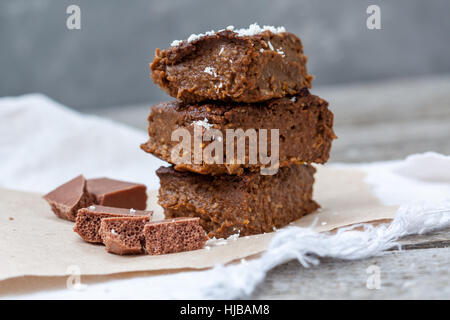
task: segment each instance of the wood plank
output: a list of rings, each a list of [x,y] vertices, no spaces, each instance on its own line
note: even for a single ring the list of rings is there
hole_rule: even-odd
[[[320,265],[308,268],[301,267],[296,260],[277,267],[269,272],[265,280],[257,289],[252,297],[256,299],[450,299],[450,271],[448,266],[450,261],[450,247],[428,249],[385,252],[379,256],[357,261],[340,261],[324,259]],[[378,266],[380,273],[380,289],[368,289],[366,285],[369,276],[374,274],[368,274],[366,269],[370,266]]]

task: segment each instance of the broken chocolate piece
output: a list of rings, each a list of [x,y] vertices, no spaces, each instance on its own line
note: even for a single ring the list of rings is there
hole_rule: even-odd
[[[65,183],[42,197],[50,204],[51,208],[55,215],[63,219],[74,221],[76,220],[78,209],[91,205],[94,201],[94,197],[88,193],[86,180],[81,174],[73,179]]]
[[[177,171],[172,168],[161,167],[156,172],[160,179],[159,199],[158,203],[163,207],[166,218],[175,217],[200,217],[200,223],[210,237],[225,238],[237,233],[243,236],[271,232],[316,210],[319,206],[312,198],[315,168],[309,165],[292,165],[288,167],[280,168],[276,175],[264,176],[257,173],[246,173],[240,176],[226,175],[213,176]]]
[[[75,226],[74,231],[78,233],[82,239],[88,242],[97,243],[101,243],[102,241],[101,235],[99,233],[102,218],[122,217],[137,216],[146,216],[151,217],[153,213],[152,211],[145,211],[139,210],[118,208],[94,205],[87,208],[80,209],[78,213]]]
[[[145,210],[147,200],[146,187],[145,185],[106,178],[87,179],[87,191],[95,196],[95,203],[98,205],[129,209],[132,208],[140,210]]]
[[[131,255],[144,253],[143,244],[144,246],[144,236],[143,231],[145,223],[150,222],[150,216],[138,216],[136,217],[128,216],[126,217],[122,217],[106,218],[102,219],[99,231],[99,233],[106,248],[105,248],[107,252],[121,255]]]
[[[203,229],[199,223],[199,218],[175,218],[147,223],[144,228],[145,244],[145,248],[148,254],[153,255],[158,255],[172,253],[195,250],[202,248],[208,239]]]

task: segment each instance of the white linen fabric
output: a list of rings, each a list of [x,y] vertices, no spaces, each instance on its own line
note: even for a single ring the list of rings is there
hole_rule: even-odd
[[[158,276],[118,280],[87,286],[82,286],[80,290],[69,289],[35,293],[14,297],[18,298],[55,299],[230,299],[250,297],[256,286],[263,281],[267,272],[274,267],[295,258],[305,267],[317,265],[322,257],[350,260],[367,258],[398,245],[396,241],[404,235],[419,234],[450,227],[450,157],[430,152],[413,155],[404,160],[355,165],[368,173],[366,181],[373,186],[374,193],[387,205],[401,205],[392,223],[377,226],[363,225],[363,231],[354,230],[355,226],[340,229],[337,233],[318,233],[309,228],[288,227],[278,231],[266,252],[259,258],[228,266],[219,265],[207,271],[187,272]],[[84,173],[87,177],[106,176],[145,183],[153,189],[159,188],[159,184],[154,172],[163,162],[139,150],[136,145],[146,140],[146,134],[126,126],[93,116],[81,115],[41,95],[26,95],[19,98],[0,98],[0,187],[39,192],[44,192],[80,173]]]

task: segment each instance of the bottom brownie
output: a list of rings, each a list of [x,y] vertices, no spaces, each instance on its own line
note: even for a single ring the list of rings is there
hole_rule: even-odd
[[[209,237],[224,238],[237,233],[243,236],[272,231],[276,228],[282,227],[306,214],[315,211],[319,206],[312,198],[315,169],[309,165],[294,165],[280,169],[276,175],[266,176],[255,173],[248,173],[241,176],[224,175],[216,176],[201,175],[188,172],[179,172],[170,167],[161,167],[156,172],[160,179],[159,203],[164,209],[166,218],[181,217],[199,217],[201,226],[205,229]]]

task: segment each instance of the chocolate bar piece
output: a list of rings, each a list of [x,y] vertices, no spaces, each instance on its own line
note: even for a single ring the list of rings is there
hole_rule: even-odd
[[[143,231],[145,223],[150,221],[150,216],[138,216],[136,217],[129,216],[125,217],[103,218],[101,222],[99,233],[105,246],[107,252],[120,255],[131,255],[144,253],[143,245],[144,243],[144,236]]]
[[[88,242],[97,243],[102,243],[102,239],[99,233],[102,218],[124,217],[137,216],[144,216],[151,217],[153,213],[152,211],[145,211],[139,210],[110,207],[96,205],[86,208],[80,209],[77,216],[74,231],[78,233],[82,239]]]
[[[172,253],[195,250],[202,248],[208,239],[204,230],[199,223],[199,218],[175,218],[173,219],[169,219],[147,223],[144,227],[145,245],[145,249],[149,255],[158,255]]]
[[[302,41],[294,34],[285,32],[284,28],[279,29],[273,28],[259,29],[253,25],[249,30],[224,30],[219,32],[191,38],[186,41],[178,41],[166,50],[156,49],[154,60],[151,66],[151,76],[154,82],[173,97],[189,103],[196,103],[209,100],[254,103],[293,94],[303,88],[311,86],[312,77],[307,72],[306,64],[307,58],[303,53]]]
[[[179,171],[189,171],[204,174],[214,175],[225,174],[242,174],[246,171],[257,171],[268,165],[261,162],[259,157],[256,162],[250,163],[249,150],[249,144],[245,143],[245,163],[230,163],[227,157],[227,136],[226,132],[230,129],[247,131],[254,130],[259,143],[264,142],[259,136],[261,129],[266,129],[267,137],[267,149],[271,155],[271,129],[278,129],[279,133],[278,137],[279,153],[278,159],[280,167],[303,162],[325,163],[329,157],[332,142],[336,137],[333,131],[333,114],[328,108],[328,103],[317,96],[311,94],[305,89],[298,92],[295,96],[272,100],[266,103],[244,104],[232,104],[226,103],[213,105],[209,103],[198,105],[186,105],[176,101],[158,104],[152,108],[148,121],[149,141],[140,146],[143,150],[175,165],[175,169]],[[195,162],[194,139],[196,126],[200,126],[201,133],[206,134],[208,129],[220,131],[220,137],[217,133],[213,141],[202,141],[202,146],[198,147],[202,152],[212,144],[222,143],[223,156],[215,161],[205,161],[206,157],[201,158],[201,162]],[[173,153],[178,147],[180,143],[177,139],[172,139],[172,134],[178,129],[186,129],[191,138],[190,153],[186,160],[173,158]],[[237,157],[236,151],[233,158]]]
[[[187,216],[200,218],[200,223],[210,237],[225,238],[238,233],[242,236],[270,232],[275,228],[280,228],[301,217],[316,210],[319,206],[312,198],[315,169],[309,165],[293,165],[280,169],[276,175],[264,176],[257,173],[247,173],[240,176],[226,175],[215,176],[203,175],[187,172],[179,172],[170,167],[161,167],[156,172],[160,179],[159,204],[163,207],[166,218]]]
[[[87,191],[95,196],[95,203],[98,205],[129,209],[132,208],[140,210],[145,210],[147,200],[146,187],[145,185],[106,178],[87,179]]]
[[[87,185],[86,180],[81,174],[73,179],[56,188],[56,189],[45,195],[43,197],[50,205],[52,210],[58,217],[72,221],[75,221],[78,209],[88,206],[94,203],[94,198],[87,190]]]

